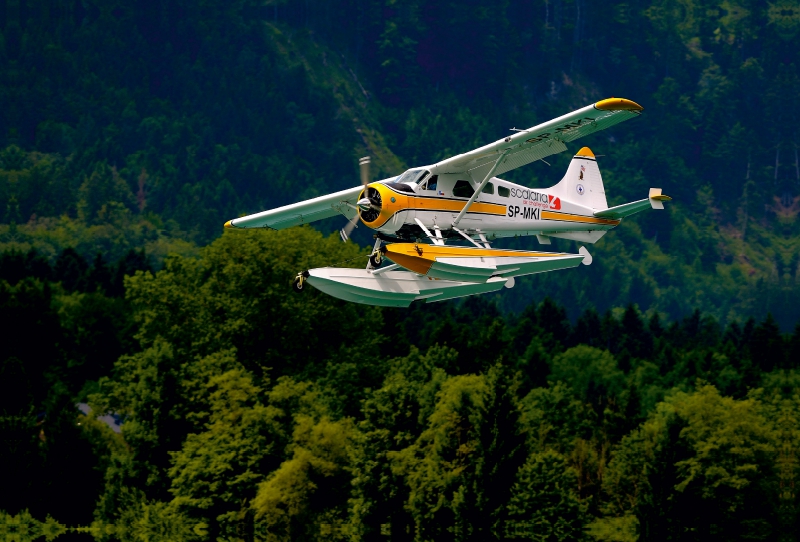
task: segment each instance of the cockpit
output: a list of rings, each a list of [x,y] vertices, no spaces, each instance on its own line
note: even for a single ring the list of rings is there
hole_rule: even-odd
[[[414,184],[418,183],[429,171],[422,169],[412,169],[407,171],[400,176],[394,181],[395,183]]]
[[[386,185],[397,190],[402,192],[415,193],[415,186],[426,178],[426,177],[430,172],[424,169],[412,169],[407,171],[395,179],[394,181],[386,183]]]

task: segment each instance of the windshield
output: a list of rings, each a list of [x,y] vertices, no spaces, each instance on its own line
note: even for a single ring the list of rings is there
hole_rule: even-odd
[[[407,184],[416,183],[422,179],[428,172],[423,169],[413,169],[407,171],[395,180],[394,182],[399,183],[405,183]]]

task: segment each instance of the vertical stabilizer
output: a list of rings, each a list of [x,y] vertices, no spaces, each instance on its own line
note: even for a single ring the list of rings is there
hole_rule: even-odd
[[[608,208],[607,202],[602,179],[595,156],[588,147],[582,147],[573,158],[563,179],[556,185],[550,188],[549,191],[563,200],[567,200],[597,210],[603,210]]]

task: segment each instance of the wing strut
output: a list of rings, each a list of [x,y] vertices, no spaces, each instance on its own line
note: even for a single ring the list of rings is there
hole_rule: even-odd
[[[457,226],[470,207],[479,196],[484,188],[507,154],[509,153],[510,149],[507,149],[502,152],[500,156],[489,171],[472,196],[458,215],[452,224],[453,227]]]

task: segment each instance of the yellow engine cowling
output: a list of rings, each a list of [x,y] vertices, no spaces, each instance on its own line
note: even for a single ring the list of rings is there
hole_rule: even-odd
[[[359,212],[362,222],[370,228],[377,229],[385,225],[393,216],[409,207],[409,194],[405,194],[380,183],[371,183],[366,188],[359,196],[359,200],[363,198],[366,191],[375,190],[379,196],[380,200],[380,210],[376,213],[374,209]],[[371,200],[378,199],[371,196]]]

